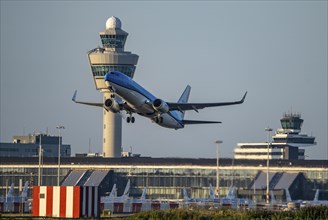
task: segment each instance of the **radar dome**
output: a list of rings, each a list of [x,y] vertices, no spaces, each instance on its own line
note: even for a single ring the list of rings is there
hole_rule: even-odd
[[[119,18],[112,16],[107,20],[106,25],[106,29],[114,29],[118,28],[121,29],[121,22]]]

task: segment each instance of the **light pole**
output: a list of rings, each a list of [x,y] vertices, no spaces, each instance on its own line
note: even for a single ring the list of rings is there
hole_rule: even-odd
[[[217,144],[217,165],[216,180],[216,191],[219,199],[219,144],[221,144],[224,142],[222,141],[218,140],[214,142]]]
[[[265,131],[269,132],[268,133],[268,139],[267,154],[267,169],[266,184],[267,185],[266,188],[266,203],[269,204],[269,156],[270,140],[270,134],[272,130],[272,128],[268,128],[270,127],[266,128],[265,127]]]
[[[58,173],[57,182],[57,186],[59,186],[60,180],[60,164],[61,148],[61,129],[65,129],[65,127],[61,125],[60,126],[56,126],[56,129],[60,130],[59,131],[59,137],[58,152]]]
[[[39,154],[38,152],[39,159],[38,174],[38,186],[42,185],[41,184],[41,154],[42,150],[41,139],[42,135],[40,132],[39,139]]]

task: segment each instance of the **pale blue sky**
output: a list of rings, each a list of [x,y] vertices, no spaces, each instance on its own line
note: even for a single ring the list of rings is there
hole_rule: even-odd
[[[306,154],[312,159],[327,159],[327,1],[208,1],[154,2],[116,1],[112,2],[76,1],[65,2],[17,1],[1,1],[1,83],[0,142],[10,142],[12,136],[47,130],[52,134],[58,134],[55,128],[59,123],[67,127],[62,133],[64,142],[71,144],[73,153],[87,151],[90,137],[93,151],[102,152],[102,109],[74,104],[71,100],[75,88],[79,91],[78,98],[87,101],[101,102],[101,93],[95,90],[86,52],[102,44],[97,33],[104,30],[106,21],[112,15],[122,19],[122,29],[129,33],[125,49],[139,55],[139,60],[134,79],[158,97],[168,101],[176,101],[187,84],[192,86],[190,101],[195,102],[229,101],[240,99],[244,92],[249,91],[244,105],[201,110],[199,114],[190,111],[186,115],[186,119],[223,121],[222,125],[206,125],[190,126],[178,131],[162,128],[141,117],[137,116],[135,125],[123,123],[123,145],[127,151],[131,145],[135,153],[156,157],[215,157],[215,140],[222,139],[222,157],[230,157],[238,142],[253,142],[266,141],[265,127],[279,128],[282,114],[291,111],[300,112],[304,121],[302,132],[315,135],[318,145],[307,149]]]

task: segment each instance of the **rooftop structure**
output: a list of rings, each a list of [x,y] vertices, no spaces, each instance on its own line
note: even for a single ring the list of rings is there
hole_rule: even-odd
[[[46,134],[30,134],[26,136],[13,136],[12,143],[0,143],[0,157],[25,157],[23,158],[31,157],[38,157],[39,153],[39,145],[41,144],[42,149],[43,157],[58,157],[58,146],[60,141],[61,147],[61,157],[71,157],[71,146],[66,144],[62,144],[62,137],[57,136],[53,136]]]
[[[300,149],[300,147],[307,147],[311,146],[316,145],[315,137],[300,133],[303,122],[300,114],[292,113],[285,113],[280,121],[283,128],[277,129],[276,133],[272,137],[273,140],[268,150],[268,142],[252,143],[238,143],[237,145],[239,148],[234,149],[236,159],[267,159],[267,153],[269,150],[269,159],[298,159],[305,160],[305,149]]]

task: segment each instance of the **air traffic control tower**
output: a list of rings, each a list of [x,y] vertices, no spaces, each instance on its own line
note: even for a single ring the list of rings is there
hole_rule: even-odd
[[[128,33],[121,29],[121,20],[113,16],[106,21],[106,30],[99,33],[103,46],[94,49],[88,52],[88,56],[96,89],[103,93],[103,104],[107,99],[111,98],[111,93],[107,88],[104,81],[104,75],[111,71],[119,71],[133,78],[139,56],[130,52],[124,51],[124,47]],[[121,157],[122,133],[122,119],[120,115],[104,109],[103,112],[103,157]]]

